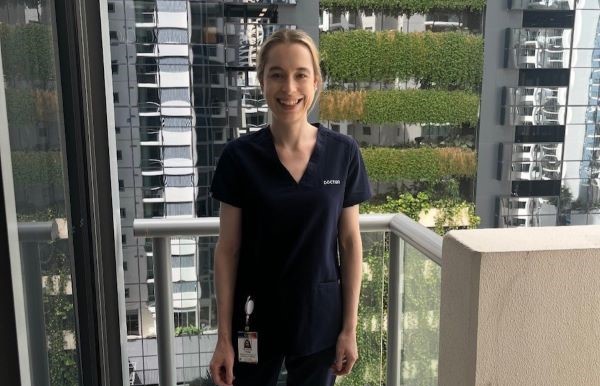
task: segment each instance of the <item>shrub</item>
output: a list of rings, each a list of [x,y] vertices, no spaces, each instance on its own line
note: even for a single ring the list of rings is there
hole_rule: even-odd
[[[320,40],[320,50],[324,71],[332,82],[347,82],[376,81],[389,82],[397,78],[402,81],[413,79],[431,87],[449,89],[468,89],[477,90],[481,82],[483,63],[483,39],[479,36],[456,32],[438,33],[403,33],[398,31],[372,32],[362,30],[342,31],[322,34]]]
[[[0,39],[4,70],[4,74],[7,79],[24,79],[32,81],[47,82],[55,78],[53,42],[52,41],[52,32],[50,26],[41,24],[31,23],[25,25],[11,26],[4,24],[0,24]]]
[[[191,325],[193,326],[181,326],[176,328],[175,331],[175,336],[188,336],[197,335],[201,333],[202,332],[201,328]]]
[[[433,181],[447,176],[462,177],[473,177],[476,172],[476,153],[470,149],[442,148],[424,148],[404,149],[380,147],[370,147],[361,149],[366,168],[370,179],[382,182],[392,182],[402,180],[420,181],[424,180]]]
[[[434,10],[448,10],[463,11],[461,10],[479,11],[484,8],[486,0],[384,0],[321,0],[320,5],[321,9],[330,11],[335,10],[349,11],[372,10],[392,15],[423,13],[429,13]]]
[[[374,124],[399,123],[434,123],[467,124],[475,125],[478,119],[479,96],[474,93],[459,91],[415,90],[389,90],[387,91],[361,91],[355,92],[327,91],[322,94],[320,105],[320,116],[322,120],[330,120],[335,121],[350,120]]]

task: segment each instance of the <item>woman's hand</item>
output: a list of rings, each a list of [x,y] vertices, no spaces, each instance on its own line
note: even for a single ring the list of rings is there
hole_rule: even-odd
[[[358,358],[358,351],[356,338],[356,334],[354,331],[350,332],[342,331],[338,337],[336,348],[336,359],[334,363],[331,367],[336,376],[349,374]]]
[[[210,363],[210,374],[215,384],[219,386],[232,386],[234,378],[233,374],[234,352],[231,343],[227,343],[219,339]]]

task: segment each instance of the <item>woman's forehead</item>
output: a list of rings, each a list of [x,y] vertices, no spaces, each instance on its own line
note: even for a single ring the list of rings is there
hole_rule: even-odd
[[[311,52],[305,45],[298,43],[279,43],[272,47],[267,54],[267,59],[265,65],[266,69],[274,69],[276,68],[288,70],[297,70],[301,69],[312,70],[313,66],[313,62]]]

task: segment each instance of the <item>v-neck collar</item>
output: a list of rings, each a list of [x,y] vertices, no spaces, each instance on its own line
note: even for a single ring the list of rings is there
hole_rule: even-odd
[[[317,128],[317,136],[315,145],[310,156],[305,170],[300,179],[301,180],[296,181],[289,171],[281,161],[276,149],[273,136],[269,126],[265,128],[267,132],[270,143],[271,150],[274,160],[292,183],[296,186],[298,186],[306,184],[310,177],[315,174],[322,145],[323,139],[323,129],[321,125],[317,123],[318,124],[310,124]]]

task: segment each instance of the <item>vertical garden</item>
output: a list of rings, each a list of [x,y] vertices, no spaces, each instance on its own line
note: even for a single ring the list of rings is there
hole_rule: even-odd
[[[346,31],[322,32],[320,38],[321,59],[327,86],[320,100],[320,120],[391,128],[402,125],[420,125],[423,131],[428,127],[444,127],[442,136],[420,136],[414,141],[377,146],[362,144],[361,149],[369,176],[377,194],[371,201],[361,206],[361,213],[403,213],[418,221],[423,212],[436,210],[434,231],[440,234],[454,228],[477,227],[479,220],[474,214],[473,182],[476,172],[475,143],[483,65],[483,37],[466,28],[459,22],[454,29],[441,32],[422,31],[418,32],[350,30]],[[402,385],[437,385],[437,358],[438,352],[440,268],[408,245],[404,257],[403,346]],[[389,250],[385,239],[369,240],[367,235],[364,257],[365,269],[359,314],[358,336],[360,357],[352,374],[338,381],[340,385],[361,386],[385,384],[388,262]],[[332,13],[349,12],[359,16],[374,13],[378,18],[431,14],[457,15],[459,21],[466,14],[480,18],[486,0],[320,0],[321,9]]]

